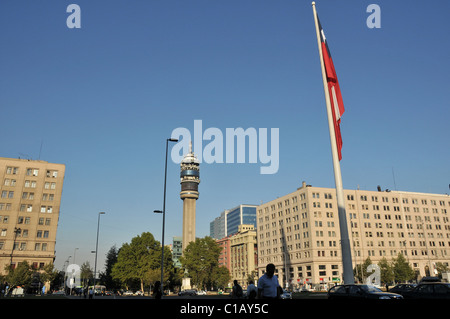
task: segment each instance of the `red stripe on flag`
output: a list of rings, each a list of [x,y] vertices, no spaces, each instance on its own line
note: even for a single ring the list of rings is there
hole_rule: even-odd
[[[330,54],[329,53],[329,49],[325,39],[324,34],[319,22],[320,29],[321,35],[323,59],[325,67],[329,92],[332,111],[337,146],[339,158],[340,161],[342,158],[341,150],[343,145],[340,129],[340,122],[341,117],[345,110],[337,77],[333,62]]]

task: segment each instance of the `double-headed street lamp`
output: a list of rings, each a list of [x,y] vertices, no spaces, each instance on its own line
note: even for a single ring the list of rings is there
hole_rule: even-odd
[[[93,298],[95,295],[95,281],[97,265],[97,261],[98,247],[99,227],[100,219],[100,215],[105,214],[105,212],[99,212],[98,215],[98,219],[97,236],[96,244],[95,257],[94,273],[93,286]]]
[[[161,268],[161,282],[160,286],[161,292],[161,296],[163,296],[164,289],[163,288],[163,278],[164,272],[163,274],[164,252],[164,247],[165,225],[165,213],[166,191],[167,170],[168,148],[168,142],[178,142],[178,139],[170,138],[166,140],[166,148],[165,165],[165,169],[164,188],[163,207],[163,211],[157,210],[155,210],[154,213],[162,213],[163,217],[162,230],[162,247]]]

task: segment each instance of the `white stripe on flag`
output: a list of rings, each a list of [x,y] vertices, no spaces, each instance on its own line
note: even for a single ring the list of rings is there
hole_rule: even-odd
[[[336,118],[336,120],[337,122],[340,118],[341,117],[338,103],[334,86],[331,87],[332,92],[333,102],[334,110]]]
[[[324,42],[326,42],[326,39],[323,29],[320,31]]]

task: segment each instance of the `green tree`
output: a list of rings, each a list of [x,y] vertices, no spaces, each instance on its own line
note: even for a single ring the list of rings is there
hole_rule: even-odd
[[[112,269],[118,258],[118,251],[119,251],[115,245],[111,247],[106,256],[105,267],[105,272],[100,273],[100,281],[106,286],[108,290],[118,290],[121,286],[121,284],[119,280],[117,280],[113,279],[112,274]]]
[[[119,249],[117,261],[112,268],[111,275],[114,280],[117,280],[124,284],[127,289],[131,283],[135,278],[134,270],[135,266],[134,262],[135,256],[133,256],[132,249],[128,243],[124,243],[120,249]]]
[[[188,272],[189,276],[192,278],[193,284],[199,287],[204,287],[209,283],[213,283],[214,279],[213,275],[216,273],[218,266],[218,259],[222,248],[217,244],[215,240],[207,236],[204,238],[197,238],[195,241],[188,244],[184,251],[184,256],[181,257],[180,260],[184,267]]]
[[[450,270],[450,268],[446,265],[441,262],[437,262],[436,265],[436,270],[438,271],[438,275],[441,279],[442,277],[442,273],[449,272]]]
[[[387,260],[387,259],[383,257],[379,262],[378,265],[380,268],[380,274],[381,278],[380,279],[382,283],[391,283],[394,279],[394,274],[392,266]]]
[[[42,272],[40,274],[40,279],[44,285],[47,281],[48,282],[50,283],[50,287],[56,286],[56,280],[58,279],[59,275],[59,271],[55,268],[53,263],[48,263],[50,264],[45,265]]]
[[[93,280],[93,270],[90,265],[91,264],[87,261],[83,263],[80,268],[80,279],[82,283],[83,286],[86,287],[88,286],[90,281]]]
[[[172,290],[175,287],[181,287],[182,283],[182,280],[184,276],[184,270],[183,268],[179,268],[174,266],[173,271],[171,274],[170,281],[170,286]]]
[[[370,257],[367,257],[363,264],[357,264],[353,271],[354,271],[354,275],[357,279],[360,282],[364,282],[365,280],[368,276],[367,270],[368,266],[372,264]]]
[[[8,283],[11,290],[12,292],[12,288],[18,286],[27,286],[31,283],[33,271],[27,261],[23,261],[23,262],[18,263],[16,268],[13,268],[9,265],[4,268],[8,271],[8,273],[5,278]]]
[[[400,252],[397,257],[393,261],[393,266],[394,280],[398,282],[406,282],[415,278],[415,273],[413,269],[402,254]]]
[[[150,283],[150,270],[160,269],[161,257],[161,244],[155,240],[153,235],[149,232],[145,232],[131,239],[131,243],[125,243],[119,250],[117,257],[117,261],[112,268],[111,275],[113,279],[119,280],[126,285],[127,289],[134,281],[140,282],[140,289],[144,292],[144,283]],[[173,265],[171,253],[169,247],[164,247],[164,265],[165,269],[169,274],[173,269]]]
[[[223,266],[216,268],[213,279],[214,277],[213,285],[219,288],[220,288],[224,289],[231,281],[231,275],[227,267]]]
[[[164,272],[163,277],[164,285],[164,289],[166,289],[167,282],[170,281],[170,282],[174,281],[174,268],[170,250],[167,246],[164,249]],[[145,274],[144,278],[144,282],[150,285],[150,289],[157,281],[161,281],[161,269],[160,265],[161,259],[161,253],[159,253],[158,260],[158,267],[148,269]]]

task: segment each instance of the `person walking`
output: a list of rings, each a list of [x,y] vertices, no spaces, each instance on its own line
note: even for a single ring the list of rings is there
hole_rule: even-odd
[[[276,299],[280,297],[280,292],[281,288],[278,282],[278,279],[276,275],[274,275],[275,269],[275,264],[268,264],[266,267],[266,271],[264,275],[259,278],[258,283],[258,299]]]
[[[257,289],[255,285],[254,284],[253,280],[251,280],[247,288],[247,295],[248,299],[255,299],[257,295]]]
[[[242,287],[238,284],[237,280],[234,280],[234,284],[232,290],[232,298],[235,299],[239,299],[243,298],[243,291]]]
[[[161,285],[160,281],[156,281],[155,284],[153,292],[153,295],[154,299],[160,299],[162,298]]]

